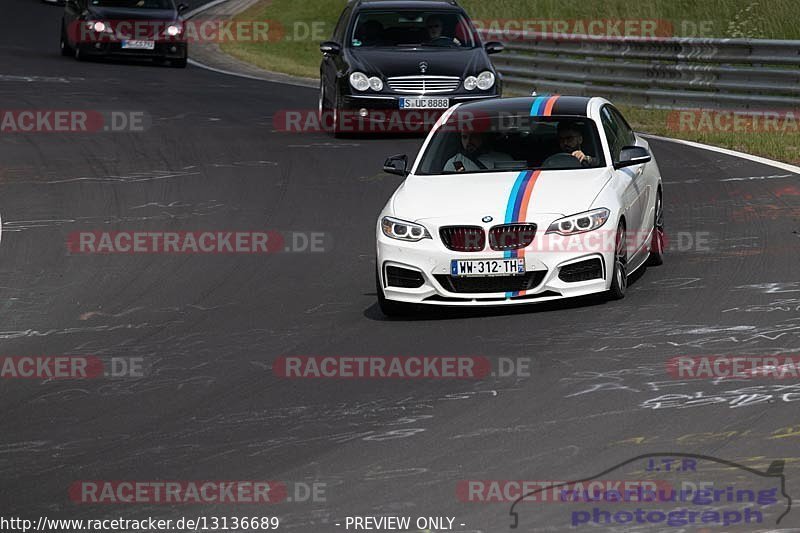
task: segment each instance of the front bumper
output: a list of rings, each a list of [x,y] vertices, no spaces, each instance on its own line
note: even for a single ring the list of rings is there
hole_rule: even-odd
[[[188,43],[181,41],[156,41],[153,50],[130,49],[123,49],[120,42],[112,41],[99,41],[94,43],[83,43],[78,45],[82,54],[93,56],[110,57],[150,58],[171,59],[182,59],[187,57],[188,49]]]
[[[360,95],[343,95],[341,103],[342,120],[348,120],[353,123],[355,127],[359,125],[365,129],[378,129],[382,127],[399,129],[403,128],[430,129],[447,109],[400,109],[400,100],[404,98],[448,98],[450,107],[459,104],[500,98],[499,94],[466,95],[460,94],[422,95],[407,94],[389,95],[370,94]]]
[[[388,300],[407,303],[449,306],[490,306],[523,304],[556,300],[606,292],[611,286],[610,274],[613,270],[614,255],[613,246],[575,247],[568,238],[563,238],[563,245],[553,246],[553,236],[538,232],[532,244],[519,254],[525,260],[527,285],[519,277],[490,280],[468,284],[454,282],[450,274],[451,261],[461,259],[502,259],[505,253],[492,250],[487,246],[484,251],[464,253],[448,249],[438,237],[438,229],[426,225],[434,238],[415,242],[406,242],[386,237],[378,226],[377,233],[377,254],[379,281]],[[387,267],[398,267],[406,272],[415,270],[423,280],[419,287],[403,287],[390,284],[387,274]],[[599,262],[598,276],[586,280],[576,281],[580,276],[566,276],[566,272],[592,261]],[[496,292],[464,292],[464,285],[473,287],[478,285],[500,289]],[[526,290],[518,290],[524,285]]]

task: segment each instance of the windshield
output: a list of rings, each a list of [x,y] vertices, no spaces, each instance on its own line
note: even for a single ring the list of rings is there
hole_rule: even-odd
[[[126,8],[135,9],[175,9],[172,0],[90,0],[91,6],[106,7]]]
[[[605,163],[597,130],[592,120],[585,117],[535,117],[511,114],[491,116],[477,116],[473,113],[456,110],[434,134],[424,154],[417,172],[418,175],[536,170],[569,170],[604,167]]]
[[[476,46],[477,39],[472,28],[465,18],[456,12],[414,11],[364,11],[358,14],[350,41],[351,47],[415,47],[472,48]]]

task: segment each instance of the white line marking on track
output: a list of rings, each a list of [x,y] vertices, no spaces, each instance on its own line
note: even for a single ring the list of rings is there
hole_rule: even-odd
[[[793,174],[787,174],[783,175],[761,176],[746,177],[730,178],[719,180],[723,182],[736,181],[764,180],[779,179],[784,178],[797,177]]]
[[[74,81],[85,81],[85,78],[67,78],[61,77],[39,76],[8,75],[0,74],[0,82],[43,82],[66,83],[70,83]]]
[[[287,85],[310,88],[316,87],[316,84],[312,85],[312,84],[299,81],[285,80],[272,80],[256,76],[229,71],[209,66],[194,59],[190,58],[188,62],[192,65],[203,69],[222,74],[241,78],[251,80]]]

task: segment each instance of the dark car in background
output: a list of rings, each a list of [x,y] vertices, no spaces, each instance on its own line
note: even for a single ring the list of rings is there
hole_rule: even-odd
[[[183,20],[180,14],[188,7],[183,4],[175,4],[173,0],[66,0],[61,27],[60,47],[62,55],[75,57],[80,60],[90,57],[122,57],[152,59],[159,61],[168,61],[173,66],[181,68],[186,66],[188,58],[188,47]]]
[[[431,117],[458,103],[500,97],[502,92],[500,77],[489,59],[489,55],[504,50],[500,42],[488,42],[484,45],[467,14],[455,1],[435,0],[353,0],[344,8],[330,40],[321,44],[320,49],[323,55],[320,71],[319,113],[323,123],[327,122],[334,133],[346,131],[356,123],[393,120],[399,113],[429,122]]]

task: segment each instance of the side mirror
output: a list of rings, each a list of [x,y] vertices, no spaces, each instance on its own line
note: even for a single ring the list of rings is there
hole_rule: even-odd
[[[330,55],[337,55],[341,53],[341,44],[331,41],[327,41],[320,44],[320,50],[323,54]]]
[[[383,168],[384,172],[405,177],[409,174],[408,165],[408,157],[405,155],[396,155],[388,158],[385,162]]]
[[[484,47],[488,55],[495,54],[503,52],[505,48],[504,44],[496,41],[493,41],[485,43]]]
[[[643,164],[650,162],[652,157],[649,151],[643,147],[633,146],[623,147],[620,153],[619,161],[614,164],[614,168],[618,169],[631,166]]]
[[[183,3],[179,3],[177,6],[177,9],[179,13],[183,13],[189,9],[189,7],[187,4]]]

